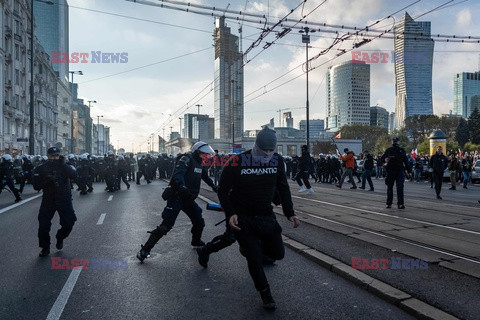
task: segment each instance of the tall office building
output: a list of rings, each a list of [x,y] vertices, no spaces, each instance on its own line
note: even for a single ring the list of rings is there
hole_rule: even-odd
[[[309,133],[311,138],[316,139],[320,138],[321,134],[325,132],[325,124],[324,120],[318,119],[311,119],[313,120],[309,120]],[[299,125],[300,131],[307,133],[306,132],[306,120],[300,120]]]
[[[393,112],[392,111],[389,115],[389,120],[388,131],[390,135],[395,129],[395,113]]]
[[[389,112],[384,108],[376,106],[370,108],[370,125],[373,126],[378,126],[387,129],[389,128]]]
[[[395,41],[394,39],[395,60],[394,67],[395,71],[396,89],[395,128],[400,128],[404,126],[404,122],[407,117],[414,115],[418,115],[433,114],[432,93],[432,71],[434,42],[431,37],[431,26],[430,22],[417,22],[413,20],[409,14],[405,12],[404,17],[394,29]]]
[[[459,115],[465,118],[469,117],[475,107],[475,96],[480,95],[480,72],[471,73],[467,72],[457,73],[454,77],[454,114]]]
[[[52,51],[58,51],[62,53],[69,53],[69,12],[68,5],[66,0],[52,0],[53,5],[38,1],[33,1],[34,5],[34,20],[36,27],[35,34],[40,44],[44,47],[45,51],[50,57],[52,60]],[[66,85],[68,81],[69,71],[69,65],[67,61],[66,63],[54,63],[52,64],[55,71],[58,72],[60,80]]]
[[[337,130],[344,125],[359,124],[370,124],[370,65],[360,61],[348,61],[341,64],[330,67],[327,73],[327,128],[330,130]]]
[[[242,53],[238,51],[238,37],[231,34],[230,28],[226,26],[224,16],[216,19],[215,23],[214,38],[215,49],[214,100],[215,134],[215,138],[232,139],[232,136],[241,137],[244,129],[244,85]],[[234,133],[232,133],[232,123],[234,126]]]
[[[293,118],[291,112],[285,112],[284,111],[283,116],[284,123],[282,123],[282,126],[284,126],[288,128],[293,128]]]

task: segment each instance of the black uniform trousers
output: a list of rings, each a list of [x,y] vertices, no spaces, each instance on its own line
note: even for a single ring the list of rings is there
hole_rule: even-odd
[[[434,172],[432,174],[433,176],[433,180],[437,196],[440,196],[441,191],[442,187],[443,179],[443,172]]]
[[[300,171],[297,175],[295,180],[301,188],[304,183],[307,190],[311,188],[311,186],[308,180],[309,176],[309,172],[307,171]],[[303,180],[303,184],[302,183]]]
[[[396,182],[397,194],[397,205],[404,205],[404,185],[405,175],[403,169],[398,171],[387,171],[387,174],[385,182],[387,186],[387,200],[386,205],[392,205],[393,199],[393,187]]]
[[[269,287],[263,267],[264,256],[274,260],[279,260],[283,259],[285,252],[283,241],[281,235],[282,230],[280,226],[273,215],[269,216],[260,216],[250,217],[242,215],[238,215],[238,224],[241,230],[234,233],[242,251],[246,258],[250,275],[254,282],[255,288],[259,291],[263,291]]]
[[[62,240],[68,237],[73,228],[74,224],[77,219],[73,207],[72,201],[67,201],[59,202],[42,200],[42,201],[38,217],[39,223],[38,235],[39,239],[39,247],[50,247],[50,237],[49,233],[51,228],[51,221],[53,218],[56,211],[58,211],[60,218],[60,222],[61,228],[57,231],[56,238]]]

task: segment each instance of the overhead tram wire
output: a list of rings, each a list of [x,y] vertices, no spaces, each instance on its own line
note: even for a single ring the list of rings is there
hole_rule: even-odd
[[[265,94],[274,90],[290,82],[295,80],[303,75],[303,74],[296,76],[293,78],[284,82],[279,85],[274,87],[268,91],[266,91],[265,87],[277,81],[305,64],[303,63],[297,66],[271,81],[248,94],[244,97],[247,97],[263,89],[264,91],[262,94],[258,95],[251,99],[245,101],[245,104],[254,100]],[[372,38],[358,46],[358,45],[347,51],[345,51],[326,61],[326,62],[309,70],[314,70],[324,65],[325,64],[338,58],[344,54],[353,50],[368,43],[377,38],[386,38],[386,35],[381,34],[377,36],[370,36],[374,38]],[[371,26],[376,24],[391,17],[395,14],[417,3],[422,0],[417,0],[417,1],[409,5],[382,19],[375,22]],[[313,57],[308,61],[312,61],[324,54],[319,54],[319,55]],[[349,38],[356,33],[349,33]],[[395,24],[393,24],[390,30],[392,30]],[[344,41],[348,38],[345,38],[340,41]],[[427,13],[429,13],[436,10],[432,10]],[[335,45],[334,43],[329,50]],[[368,26],[364,28],[370,28]],[[385,30],[385,34],[386,32],[389,30]],[[457,42],[463,42],[462,40]]]
[[[191,106],[192,108],[192,105],[188,106],[188,102],[187,105],[183,107],[178,110],[162,124],[154,133],[154,134],[157,132],[166,125],[167,125],[172,122],[175,118],[176,117],[175,115],[179,113],[184,108],[186,108],[187,111]],[[136,1],[138,0],[134,1],[137,2],[141,4],[144,4],[156,6],[165,7],[164,5],[152,4],[146,1]],[[287,16],[293,12],[296,8],[289,12],[287,15]],[[191,10],[183,10],[181,11],[194,12]],[[244,63],[241,68],[242,68],[249,62],[245,63]],[[298,8],[302,3],[301,3],[296,7]],[[177,10],[181,10],[182,9],[176,8]],[[214,79],[213,84],[215,81]],[[323,1],[325,2],[327,0]],[[126,0],[128,1],[130,0]],[[303,0],[305,1],[307,0]]]

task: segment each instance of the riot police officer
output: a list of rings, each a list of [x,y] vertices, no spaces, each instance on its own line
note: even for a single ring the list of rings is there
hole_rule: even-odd
[[[43,189],[43,197],[38,216],[39,224],[38,234],[39,240],[39,245],[42,249],[39,255],[41,257],[47,256],[50,252],[50,235],[51,221],[56,211],[59,213],[61,228],[57,231],[56,238],[56,247],[59,251],[63,248],[63,242],[70,234],[77,219],[73,208],[70,181],[76,177],[76,169],[72,166],[65,163],[64,159],[60,155],[60,150],[55,147],[47,149],[48,161],[34,169],[33,184],[34,189],[38,191]]]
[[[15,197],[15,201],[16,203],[22,200],[20,196],[19,192],[16,188],[14,182],[14,170],[13,165],[12,158],[9,154],[5,154],[2,156],[3,160],[0,166],[0,193],[7,185]]]
[[[277,140],[275,131],[266,127],[258,133],[253,149],[240,154],[239,159],[234,157],[229,161],[237,161],[239,165],[228,165],[224,167],[220,179],[218,194],[221,206],[224,208],[229,226],[233,229],[235,237],[239,244],[241,251],[245,256],[247,260],[249,272],[253,280],[255,287],[260,293],[264,309],[275,309],[276,305],[271,295],[270,288],[263,269],[264,255],[274,260],[281,260],[284,256],[284,247],[281,234],[282,229],[276,220],[271,204],[277,191],[282,205],[283,213],[292,222],[294,227],[298,227],[300,223],[294,212],[289,186],[287,181],[284,162],[282,157],[274,152]]]
[[[79,157],[79,161],[77,167],[77,183],[80,189],[80,194],[82,195],[86,195],[87,193],[87,186],[89,191],[94,189],[91,186],[91,180],[94,175],[94,170],[91,165],[89,160],[87,154],[83,154]]]
[[[395,137],[392,140],[392,147],[388,148],[384,153],[380,159],[381,163],[386,163],[386,167],[387,175],[385,181],[386,186],[387,184],[387,195],[386,208],[391,208],[393,200],[393,187],[396,183],[397,193],[397,204],[399,209],[405,209],[404,202],[404,189],[405,171],[408,164],[408,161],[405,150],[399,146],[399,138]]]
[[[169,184],[162,196],[162,198],[168,202],[162,213],[163,222],[157,228],[151,231],[149,238],[137,254],[137,257],[141,262],[149,256],[151,250],[160,239],[170,231],[173,226],[180,211],[184,211],[190,219],[193,225],[191,229],[192,237],[191,245],[194,247],[200,247],[205,245],[201,238],[203,230],[205,224],[202,215],[202,210],[194,201],[199,194],[200,188],[201,180],[205,181],[215,192],[217,189],[213,182],[208,176],[206,169],[201,166],[202,160],[202,154],[214,154],[213,149],[206,143],[199,141],[193,145],[191,152],[182,155],[178,161]]]

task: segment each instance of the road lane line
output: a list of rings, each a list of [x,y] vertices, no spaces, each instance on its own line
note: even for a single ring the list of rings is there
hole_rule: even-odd
[[[296,198],[301,199],[308,201],[324,204],[328,205],[347,209],[355,211],[364,212],[386,217],[413,222],[424,224],[431,226],[448,229],[456,231],[468,233],[473,234],[480,235],[480,232],[452,227],[426,221],[391,215],[389,214],[381,213],[365,209],[362,209],[334,203],[323,201],[296,196],[292,195],[292,198]]]
[[[23,200],[18,203],[16,203],[12,205],[7,207],[0,210],[0,214],[1,214],[7,211],[22,205],[30,201],[42,196],[42,194],[39,194],[34,196]]]
[[[97,223],[97,225],[99,225],[103,224],[104,219],[106,215],[106,213],[102,213]]]
[[[110,195],[107,201],[112,201],[113,197],[113,195]]]
[[[62,313],[66,305],[75,285],[81,271],[82,271],[82,267],[76,268],[78,269],[73,269],[63,288],[60,293],[50,311],[46,319],[49,320],[56,320],[60,319]]]

